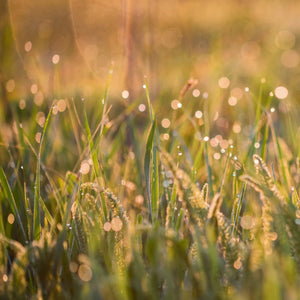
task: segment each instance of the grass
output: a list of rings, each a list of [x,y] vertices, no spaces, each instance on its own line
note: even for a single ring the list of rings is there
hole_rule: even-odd
[[[96,85],[84,80],[87,76],[73,49],[61,53],[59,64],[44,65],[42,50],[47,41],[32,37],[33,50],[23,50],[22,35],[30,34],[30,28],[22,25],[27,16],[17,18],[17,9],[13,2],[2,2],[1,14],[8,19],[0,27],[1,41],[6,51],[0,51],[0,81],[1,85],[0,130],[0,299],[237,299],[298,299],[300,292],[300,204],[299,123],[297,68],[291,66],[297,59],[297,29],[291,21],[288,33],[276,27],[287,19],[284,13],[278,14],[279,0],[272,7],[272,18],[266,14],[268,1],[258,0],[252,5],[262,9],[250,10],[246,4],[230,1],[232,7],[213,0],[211,4],[187,0],[183,6],[176,2],[176,10],[169,10],[170,3],[155,4],[144,14],[133,20],[134,26],[150,30],[135,51],[141,53],[131,68],[138,68],[142,60],[149,64],[149,77],[143,79],[134,74],[129,99],[120,96],[123,87],[120,80],[120,41],[113,40],[98,47],[93,43],[85,50],[82,37],[89,25],[80,13],[83,8],[75,1],[61,11],[71,8],[73,30],[63,17],[66,32],[73,32],[82,56],[101,48],[105,54],[112,49],[118,59],[109,69],[107,80],[99,77]],[[116,29],[122,11],[117,10],[117,14],[107,18],[108,14],[101,16],[101,22]],[[91,73],[96,66],[106,66],[109,59],[100,54],[94,64],[86,58]],[[39,30],[50,28],[54,33],[61,30],[57,24],[47,21]],[[90,9],[90,19],[99,18],[96,9]],[[291,11],[292,1],[287,1],[289,5],[282,7],[283,11]],[[29,80],[28,74],[37,75],[38,80]],[[102,34],[102,30],[93,30],[93,35]],[[36,16],[44,6],[36,8]],[[120,4],[112,3],[108,10]],[[45,101],[39,101],[40,91]],[[212,13],[222,10],[211,19]],[[188,78],[193,73],[198,79]],[[214,34],[222,28],[223,34]],[[291,20],[299,16],[291,14]],[[141,13],[146,2],[139,8]]]
[[[299,225],[298,170],[297,144],[290,142],[289,136],[281,137],[277,131],[276,111],[270,112],[270,101],[265,90],[260,90],[257,105],[250,94],[244,93],[255,105],[248,126],[249,134],[228,132],[221,137],[213,134],[216,121],[208,98],[198,99],[205,116],[197,120],[187,102],[193,100],[189,90],[180,94],[182,107],[173,110],[170,125],[165,128],[161,126],[150,100],[148,85],[145,92],[149,114],[137,110],[138,102],[126,107],[122,113],[114,114],[107,110],[108,98],[100,104],[100,111],[86,110],[89,99],[67,100],[67,111],[56,113],[56,104],[50,107],[42,125],[41,138],[34,141],[37,128],[33,120],[38,114],[37,110],[29,117],[21,110],[12,106],[15,118],[22,119],[22,128],[13,132],[13,137],[7,145],[2,135],[2,154],[9,157],[0,170],[1,196],[1,281],[0,290],[2,298],[21,299],[27,298],[92,299],[224,299],[281,298],[296,299],[299,291],[300,231]],[[292,114],[284,113],[280,119],[289,118],[289,126],[297,126]],[[147,121],[141,122],[139,118],[143,114]],[[69,143],[60,143],[57,136]],[[246,155],[244,163],[239,160]],[[241,112],[236,110],[236,119]],[[69,167],[72,160],[75,167]]]

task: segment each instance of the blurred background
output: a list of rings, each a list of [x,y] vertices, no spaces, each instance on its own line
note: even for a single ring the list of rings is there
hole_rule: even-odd
[[[183,85],[191,77],[197,78],[201,89],[207,89],[224,76],[230,79],[231,85],[250,85],[265,77],[273,84],[283,84],[287,82],[295,94],[299,89],[299,66],[300,2],[289,0],[256,0],[252,1],[236,0],[223,1],[219,0],[204,1],[198,0],[145,0],[141,1],[125,0],[113,0],[109,1],[95,0],[80,1],[76,0],[29,1],[13,0],[2,0],[0,4],[0,77],[2,102],[17,101],[30,95],[37,98],[36,103],[55,97],[71,96],[77,94],[84,96],[101,93],[106,83],[110,67],[114,61],[114,73],[110,89],[112,98],[120,98],[123,90],[129,90],[129,99],[141,95],[144,76],[147,76],[153,98],[159,98],[163,95],[171,98],[176,96]]]

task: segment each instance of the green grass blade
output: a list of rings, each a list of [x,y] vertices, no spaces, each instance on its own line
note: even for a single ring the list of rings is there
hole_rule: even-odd
[[[54,224],[54,220],[44,202],[42,198],[40,196],[40,203],[42,207],[45,214],[47,220],[51,226]]]
[[[3,190],[8,200],[10,207],[18,222],[23,235],[25,241],[27,241],[27,236],[25,232],[23,224],[19,213],[16,204],[14,197],[8,182],[6,176],[2,167],[0,167],[0,179]]]
[[[34,202],[33,223],[33,234],[32,239],[37,239],[37,241],[40,237],[41,230],[40,225],[40,209],[39,205],[40,201],[40,179],[41,159],[41,151],[44,138],[47,127],[52,113],[53,107],[54,106],[51,106],[43,128],[39,149],[37,157],[36,177],[35,181],[34,190],[35,188],[34,197]]]
[[[147,82],[146,83],[146,78],[145,81],[144,86],[145,88],[147,101],[149,109],[150,118],[152,123],[154,122],[154,116],[152,107],[150,99],[150,95]]]
[[[279,141],[277,137],[273,123],[270,116],[268,116],[269,118],[269,122],[272,135],[274,141],[276,145],[277,151],[278,156],[281,168],[282,175],[284,184],[287,186],[289,185],[288,182],[285,165],[282,152],[281,145],[280,147]]]
[[[239,218],[242,205],[243,200],[245,193],[247,185],[244,181],[242,188],[237,204],[237,206],[235,210],[234,223],[233,222],[232,236],[235,236],[237,231],[237,227]]]
[[[151,188],[151,177],[150,172],[151,158],[151,154],[153,147],[155,134],[156,126],[156,122],[155,120],[152,124],[149,134],[147,139],[145,156],[144,161],[144,170],[146,182],[146,186],[148,199],[149,213],[149,218],[153,223],[152,207]]]
[[[264,134],[262,144],[261,156],[264,161],[266,161],[267,144],[269,133],[269,128],[268,121],[265,126],[266,126],[264,132]]]
[[[196,182],[195,181],[197,177],[197,172],[200,165],[203,152],[204,148],[204,143],[201,143],[200,146],[200,148],[198,152],[197,153],[194,163],[192,173],[192,182]]]
[[[184,210],[185,209],[181,208],[179,213],[178,216],[175,231],[176,229],[177,234],[178,233],[181,227],[183,220],[184,214]]]
[[[222,179],[221,182],[218,192],[220,195],[222,191],[222,190],[225,180],[225,178],[227,171],[229,159],[231,156],[232,155],[231,152],[229,152],[226,159],[225,166]]]
[[[84,116],[85,126],[88,137],[89,148],[91,153],[94,170],[96,177],[97,180],[100,186],[101,186],[102,183],[100,181],[101,171],[98,159],[96,150],[95,149],[93,141],[89,124],[88,119],[85,108],[84,106]],[[102,207],[104,220],[107,220],[107,215],[108,217],[106,202],[104,197],[102,193],[100,193]]]
[[[208,153],[208,144],[206,140],[205,142],[204,149],[205,149],[204,153],[206,166],[207,172],[208,185],[209,191],[209,195],[212,200],[213,197],[213,193],[214,195],[213,189],[213,185],[212,172],[209,160]]]
[[[159,197],[159,179],[158,152],[155,146],[155,141],[152,149],[153,157],[153,168],[152,187],[152,213],[154,220],[154,222],[157,218],[158,213]]]

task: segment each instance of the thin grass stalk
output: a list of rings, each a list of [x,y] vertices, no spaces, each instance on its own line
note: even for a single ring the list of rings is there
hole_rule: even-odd
[[[6,196],[8,200],[8,202],[13,213],[16,217],[17,221],[18,222],[23,235],[25,241],[29,240],[28,239],[19,213],[16,203],[16,202],[10,187],[3,169],[0,166],[0,179],[3,191]]]
[[[97,180],[99,185],[101,186],[101,182],[99,182],[100,176],[102,175],[101,173],[100,166],[98,160],[97,154],[94,145],[93,140],[90,129],[86,112],[85,107],[84,108],[84,113],[85,127],[87,132],[89,144],[89,146],[92,158],[94,170],[96,176],[96,180]],[[108,216],[108,213],[105,199],[103,195],[101,194],[100,193],[102,207],[103,211],[103,217],[104,221],[107,220]]]
[[[241,210],[242,204],[246,189],[247,185],[248,184],[244,182],[242,186],[242,189],[238,199],[237,206],[235,212],[233,227],[231,235],[232,237],[235,236],[236,236],[238,223],[239,218]]]

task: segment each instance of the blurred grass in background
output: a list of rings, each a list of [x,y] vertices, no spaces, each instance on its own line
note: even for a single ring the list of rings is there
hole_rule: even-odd
[[[230,78],[233,84],[249,84],[249,78],[254,80],[267,76],[269,80],[280,83],[288,82],[294,88],[298,89],[299,43],[297,39],[299,32],[298,14],[300,5],[298,1],[242,1],[140,1],[136,3],[129,1],[74,1],[53,1],[46,3],[11,0],[1,2],[1,62],[2,84],[6,85],[9,80],[14,80],[14,87],[10,86],[8,93],[11,100],[27,96],[30,92],[31,85],[36,83],[45,97],[60,95],[77,90],[85,96],[103,88],[111,62],[115,61],[114,74],[111,91],[116,98],[122,89],[133,89],[140,94],[144,74],[148,77],[154,94],[157,95],[163,91],[173,92],[191,76],[198,78],[203,88],[225,75]],[[125,76],[129,76],[130,82],[126,82]]]

